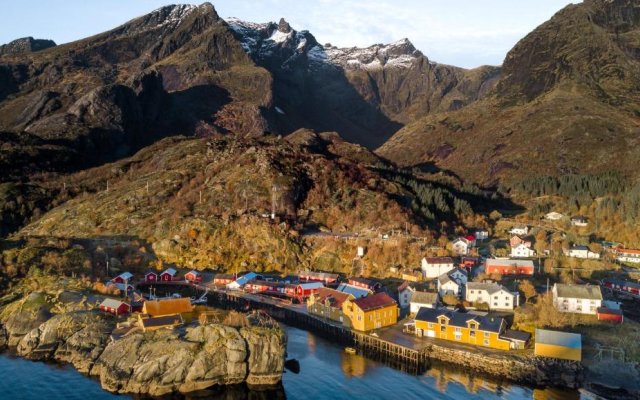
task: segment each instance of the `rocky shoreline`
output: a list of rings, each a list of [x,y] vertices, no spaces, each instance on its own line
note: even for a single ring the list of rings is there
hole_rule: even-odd
[[[97,377],[103,389],[116,393],[144,394],[158,396],[174,392],[186,393],[205,389],[217,385],[233,385],[245,383],[250,387],[270,387],[280,384],[284,367],[286,344],[286,336],[280,328],[251,326],[238,328],[221,324],[195,325],[147,332],[135,329],[115,341],[111,334],[116,327],[115,318],[95,310],[75,310],[53,315],[40,309],[26,310],[17,306],[14,311],[4,315],[0,329],[0,349],[12,348],[18,356],[33,360],[58,362],[72,364],[79,372]]]

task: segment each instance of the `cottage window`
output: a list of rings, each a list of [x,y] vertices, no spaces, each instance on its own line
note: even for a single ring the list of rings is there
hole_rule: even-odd
[[[490,336],[490,332],[484,331],[483,334],[485,338],[488,338]]]
[[[476,331],[474,330],[470,330],[470,334],[469,332],[470,337],[476,337]]]
[[[488,339],[484,339],[483,344],[487,346],[491,343],[489,341]]]
[[[461,333],[461,329],[460,327],[456,327],[455,330],[455,331],[457,334]]]
[[[496,303],[495,301],[493,305],[497,307],[498,305],[497,301]]]
[[[441,326],[440,329],[441,332],[446,332],[446,326]]]

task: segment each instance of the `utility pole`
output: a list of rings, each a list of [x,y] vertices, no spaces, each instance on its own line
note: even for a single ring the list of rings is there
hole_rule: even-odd
[[[106,191],[108,194],[109,190],[109,182],[107,179],[106,186]]]
[[[275,219],[277,203],[277,193],[278,189],[277,185],[274,184],[272,187],[272,202],[271,219]]]

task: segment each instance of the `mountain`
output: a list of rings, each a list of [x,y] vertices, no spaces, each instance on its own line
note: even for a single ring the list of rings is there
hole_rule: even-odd
[[[203,136],[230,133],[243,136],[258,136],[265,132],[288,134],[300,128],[337,132],[347,139],[372,148],[380,145],[408,121],[435,111],[459,108],[480,98],[492,87],[499,72],[499,68],[485,67],[470,71],[431,62],[406,39],[392,44],[346,49],[320,45],[308,31],[297,32],[283,20],[278,23],[255,24],[233,19],[223,21],[210,3],[199,6],[177,5],[163,7],[102,34],[62,45],[26,38],[4,45],[0,54],[0,129],[3,147],[9,149],[0,155],[0,163],[14,180],[29,172],[77,170],[124,157],[164,137],[180,134]]]
[[[378,149],[378,154],[403,166],[434,165],[466,179],[487,185],[524,180],[539,176],[562,176],[568,174],[597,174],[615,170],[633,182],[640,177],[635,163],[628,161],[640,159],[640,24],[640,5],[634,0],[587,0],[580,4],[567,6],[520,41],[506,56],[497,85],[485,98],[457,111],[432,114],[409,123]]]
[[[339,132],[345,139],[373,148],[380,145],[407,122],[433,112],[460,108],[480,98],[492,88],[500,72],[498,67],[482,67],[470,70],[434,63],[416,49],[407,38],[393,43],[373,45],[367,48],[338,48],[329,44],[322,45],[307,31],[295,31],[283,18],[277,23],[256,24],[230,17],[227,21],[246,51],[256,63],[270,71],[273,77],[273,99],[277,111],[275,125],[277,131],[287,133],[302,127]]]

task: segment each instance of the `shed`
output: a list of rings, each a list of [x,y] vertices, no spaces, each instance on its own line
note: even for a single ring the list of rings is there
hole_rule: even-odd
[[[129,272],[124,272],[119,275],[115,277],[111,280],[114,283],[119,283],[123,284],[126,282],[130,282],[134,275]]]
[[[582,343],[580,334],[540,329],[536,329],[535,334],[535,347],[534,354],[538,356],[577,361],[581,361],[582,357]]]
[[[156,317],[149,317],[145,318],[139,315],[139,321],[144,331],[151,331],[164,328],[172,328],[181,325],[183,322],[182,318],[180,314],[169,315]]]
[[[511,349],[524,349],[531,338],[531,334],[527,332],[507,329],[501,337],[511,342]]]
[[[614,309],[605,307],[599,307],[596,314],[598,320],[607,322],[616,323],[620,324],[623,323],[624,318],[622,310],[618,309]]]
[[[172,281],[177,273],[177,271],[173,268],[168,268],[160,274],[160,280],[163,281]]]

